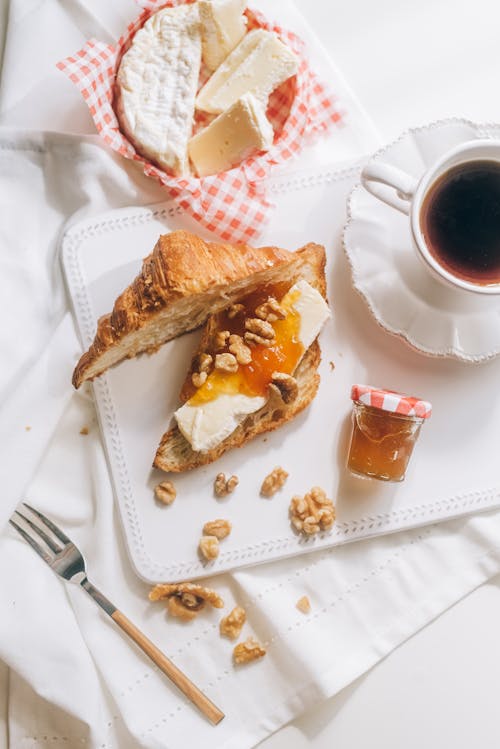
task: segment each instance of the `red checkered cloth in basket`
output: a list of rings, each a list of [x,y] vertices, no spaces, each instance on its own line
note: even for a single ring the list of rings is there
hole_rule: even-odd
[[[299,70],[297,75],[287,81],[270,95],[267,114],[275,130],[274,144],[268,152],[246,160],[240,165],[226,172],[207,177],[173,177],[138,154],[133,146],[121,132],[113,106],[115,76],[122,56],[127,49],[135,33],[153,13],[162,7],[178,5],[192,0],[141,0],[142,12],[114,46],[94,40],[88,41],[80,51],[57,64],[76,86],[86,101],[98,132],[106,144],[126,158],[139,162],[146,175],[156,178],[185,211],[208,230],[215,233],[226,241],[251,241],[259,235],[268,216],[271,205],[266,198],[265,179],[274,165],[283,163],[302,150],[306,140],[340,122],[341,114],[336,107],[335,99],[309,67],[305,57],[305,43],[296,35],[268,22],[261,14],[247,9],[248,29],[261,27],[275,32],[299,56]],[[195,128],[206,122],[206,115],[199,113]]]

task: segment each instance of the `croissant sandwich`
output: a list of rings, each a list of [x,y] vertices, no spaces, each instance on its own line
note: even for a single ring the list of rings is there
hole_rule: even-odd
[[[169,340],[204,325],[200,344],[192,359],[180,396],[182,405],[175,413],[175,426],[163,434],[153,465],[165,471],[181,472],[214,461],[228,449],[242,445],[257,435],[272,430],[291,419],[312,401],[318,389],[320,352],[317,334],[330,313],[325,300],[325,252],[323,247],[311,243],[294,252],[274,247],[253,248],[247,245],[233,245],[208,242],[186,231],[176,231],[160,237],[152,253],[144,260],[140,274],[118,298],[111,313],[100,318],[93,343],[77,364],[73,376],[73,384],[77,389],[84,381],[94,379],[116,363],[144,352],[152,352]]]

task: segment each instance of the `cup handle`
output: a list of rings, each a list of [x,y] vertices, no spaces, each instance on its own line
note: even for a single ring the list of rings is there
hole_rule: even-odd
[[[407,215],[410,213],[411,202],[417,185],[417,180],[396,167],[386,164],[379,163],[377,164],[370,164],[365,167],[361,174],[361,180],[364,187],[373,195],[381,201]]]

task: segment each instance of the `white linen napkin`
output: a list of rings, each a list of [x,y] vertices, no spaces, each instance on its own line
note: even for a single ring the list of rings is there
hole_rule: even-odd
[[[3,513],[9,513],[47,443],[48,418],[62,417],[34,477],[22,495],[56,520],[83,549],[89,564],[89,577],[225,710],[227,717],[217,728],[210,727],[78,588],[63,584],[10,529],[0,537],[0,657],[10,666],[9,729],[13,748],[45,746],[50,739],[95,747],[184,747],[188,734],[192,746],[245,748],[251,746],[308,707],[340,690],[421,626],[500,569],[500,513],[492,513],[245,570],[210,581],[224,597],[227,611],[237,602],[249,612],[245,635],[252,633],[270,648],[265,659],[244,669],[232,667],[230,643],[218,636],[219,611],[207,611],[188,625],[167,618],[163,606],[147,603],[147,587],[134,576],[123,543],[105,458],[89,390],[72,394],[69,377],[78,347],[65,308],[57,257],[57,227],[67,212],[79,217],[90,211],[159,199],[155,186],[91,140],[52,135],[17,136],[3,132],[0,143],[1,226],[8,228],[0,252],[0,292],[5,298],[19,283],[22,311],[0,329],[0,342],[12,365],[2,383],[2,434],[6,440],[8,461],[2,477],[12,493],[4,499]],[[17,346],[26,329],[32,342],[53,340],[30,369],[30,346]],[[304,593],[311,599],[312,613],[305,617],[294,605]],[[45,311],[37,293],[37,278],[46,300]],[[9,473],[25,477],[9,482]],[[87,425],[89,435],[79,433]]]
[[[163,200],[163,192],[137,170],[100,147],[96,139],[49,134],[20,135],[6,130],[0,134],[0,298],[5,301],[0,343],[4,365],[0,370],[3,504],[0,519],[2,525],[21,495],[52,516],[81,547],[87,557],[90,578],[223,708],[228,716],[216,729],[208,725],[79,588],[63,584],[11,530],[4,530],[0,539],[0,657],[9,667],[8,721],[10,745],[16,749],[65,745],[124,749],[196,746],[243,749],[254,744],[321,699],[336,693],[427,622],[500,569],[500,513],[496,512],[245,570],[210,581],[224,597],[227,612],[236,601],[248,609],[248,623],[243,634],[253,633],[270,648],[263,661],[238,670],[231,665],[231,644],[218,636],[219,612],[207,611],[188,625],[167,618],[162,606],[147,603],[147,587],[133,575],[125,548],[89,390],[73,394],[69,378],[79,347],[70,319],[57,256],[58,241],[64,222],[125,205]],[[74,3],[12,3],[0,97],[4,122],[24,125],[36,110],[37,121],[53,127],[55,105],[64,102],[57,127],[86,132],[85,109],[66,82],[50,75],[48,62],[75,50],[91,31],[97,36],[119,33],[124,12],[117,9],[118,3]],[[45,58],[30,66],[23,40],[27,28],[30,49],[44,40]],[[311,598],[312,613],[305,617],[294,606],[304,593]],[[83,426],[89,427],[89,435],[79,434]]]

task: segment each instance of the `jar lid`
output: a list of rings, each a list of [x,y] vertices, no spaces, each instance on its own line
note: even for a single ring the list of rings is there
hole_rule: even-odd
[[[404,415],[420,417],[424,419],[429,418],[432,412],[432,406],[429,402],[392,391],[358,384],[352,386],[351,393],[351,400],[360,402],[365,405],[374,407],[386,411]]]

